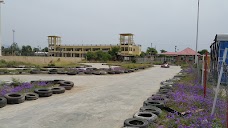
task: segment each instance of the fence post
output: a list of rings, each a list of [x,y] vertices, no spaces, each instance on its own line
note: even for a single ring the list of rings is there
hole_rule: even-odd
[[[217,98],[219,91],[219,87],[220,85],[223,72],[223,66],[225,62],[227,56],[228,48],[226,48],[223,55],[223,59],[220,71],[218,80],[217,85],[216,92],[214,100],[212,109],[211,116],[214,114],[216,104]]]

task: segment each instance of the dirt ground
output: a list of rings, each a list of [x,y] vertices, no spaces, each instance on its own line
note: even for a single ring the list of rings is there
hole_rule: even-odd
[[[160,86],[161,81],[171,78],[181,70],[180,67],[174,66],[168,69],[160,68],[160,66],[155,66],[155,67],[129,74],[111,75],[106,75],[102,76],[94,75],[71,76],[65,75],[17,75],[13,76],[9,75],[0,76],[0,80],[11,80],[12,77],[20,79],[24,81],[37,80],[41,79],[44,80],[48,80],[61,79],[73,81],[75,83],[75,87],[71,90],[65,93],[46,98],[41,98],[35,101],[27,101],[21,104],[15,105],[8,105],[5,107],[0,109],[0,128],[118,128],[122,127],[125,119],[132,117],[133,114],[139,110],[145,100],[151,95],[156,93]]]

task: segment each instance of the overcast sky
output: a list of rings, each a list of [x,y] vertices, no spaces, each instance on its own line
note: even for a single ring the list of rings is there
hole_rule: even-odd
[[[197,8],[197,0],[5,0],[5,4],[2,5],[2,27],[3,45],[11,45],[13,41],[13,34],[12,29],[15,29],[15,42],[19,44],[19,46],[26,45],[30,45],[34,47],[41,46],[42,48],[47,46],[47,35],[57,35],[62,37],[62,44],[115,44],[119,43],[119,33],[132,33],[136,36],[134,38],[136,43],[142,45],[143,50],[152,45],[154,47],[158,50],[164,49],[168,51],[174,51],[175,45],[177,46],[177,49],[182,50],[187,47],[195,49],[196,28]],[[210,44],[212,43],[216,33],[228,33],[228,0],[200,0],[200,13],[199,36],[199,40],[198,49],[209,49]]]

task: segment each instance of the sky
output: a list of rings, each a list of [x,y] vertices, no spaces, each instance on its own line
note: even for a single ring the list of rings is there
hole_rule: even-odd
[[[10,46],[13,41],[13,30],[15,30],[15,41],[19,46],[26,45],[30,45],[33,47],[39,47],[43,48],[48,46],[47,40],[47,36],[52,35],[62,36],[62,44],[73,44],[77,45],[84,44],[119,44],[119,33],[133,33],[135,43],[142,45],[142,50],[145,51],[147,47],[155,47],[158,51],[162,49],[172,52],[175,51],[175,45],[179,51],[189,47],[196,50],[196,32],[197,10],[197,0],[5,0],[5,4],[1,5],[2,13],[2,30],[3,46]],[[199,38],[198,46],[198,50],[209,49],[210,45],[215,37],[216,33],[228,33],[228,0],[200,0]]]

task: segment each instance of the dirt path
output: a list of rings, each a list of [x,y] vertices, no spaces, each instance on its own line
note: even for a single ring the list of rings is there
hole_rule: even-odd
[[[27,101],[21,104],[15,105],[9,105],[0,109],[0,128],[76,128],[120,128],[123,124],[124,120],[131,117],[142,105],[143,101],[158,90],[160,85],[159,83],[164,80],[171,78],[180,71],[180,67],[173,66],[168,69],[163,69],[156,65],[155,67],[145,70],[129,74],[97,76],[95,75],[76,76],[58,75],[32,75],[0,76],[0,80],[10,80],[11,77],[18,78],[25,81],[41,79],[50,80],[57,79],[61,79],[73,81],[75,83],[76,87],[71,90],[61,95],[57,95],[47,98],[41,98],[35,101]]]

